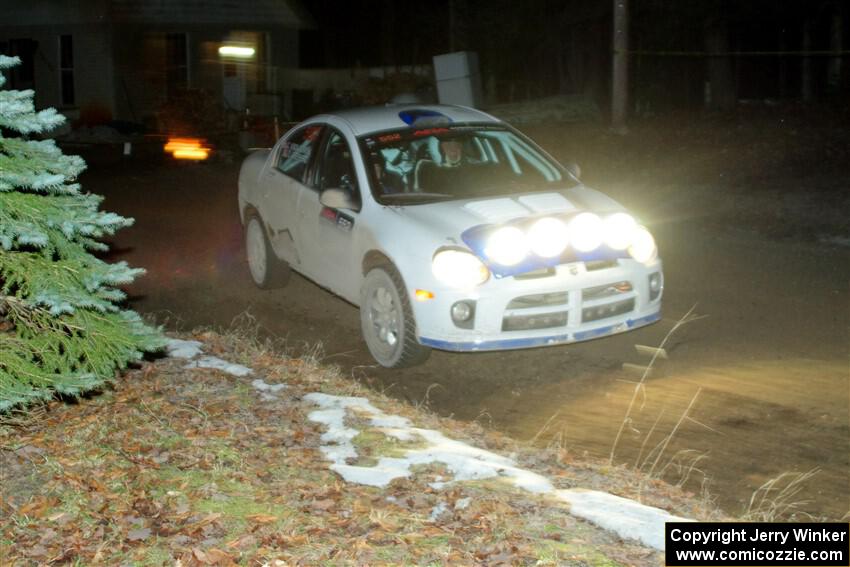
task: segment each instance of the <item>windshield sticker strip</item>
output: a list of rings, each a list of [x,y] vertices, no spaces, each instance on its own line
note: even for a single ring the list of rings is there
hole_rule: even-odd
[[[449,133],[451,129],[445,128],[429,128],[427,129],[423,129],[414,131],[413,134],[414,137],[421,137],[434,135],[438,134]]]

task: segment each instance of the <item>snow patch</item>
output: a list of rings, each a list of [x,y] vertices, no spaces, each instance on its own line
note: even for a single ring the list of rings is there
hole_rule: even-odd
[[[637,540],[655,549],[664,550],[664,526],[665,522],[689,522],[693,520],[672,515],[666,511],[607,493],[589,490],[570,489],[556,491],[555,495],[560,499],[570,504],[570,511],[573,515],[587,520],[605,529],[615,532],[622,538]]]
[[[166,343],[167,352],[169,357],[189,359],[193,358],[199,355],[202,351],[201,349],[202,343],[198,341],[175,339],[169,339]]]
[[[399,430],[410,427],[409,419],[398,416],[389,416],[383,415],[381,416],[374,416],[370,419],[373,426],[381,428],[393,428]]]
[[[377,487],[385,487],[395,479],[410,476],[413,465],[443,464],[453,476],[449,481],[430,483],[433,488],[442,488],[453,482],[494,478],[502,478],[517,487],[536,494],[548,494],[570,505],[570,513],[629,539],[634,539],[659,550],[664,550],[664,523],[668,521],[691,521],[634,501],[598,491],[570,490],[557,490],[546,477],[519,467],[514,460],[446,437],[437,431],[411,427],[408,419],[384,414],[364,398],[334,396],[313,392],[303,398],[323,408],[309,413],[308,419],[326,426],[322,439],[327,444],[320,448],[326,459],[333,464],[329,467],[347,481]],[[402,458],[383,457],[375,466],[366,467],[346,464],[358,457],[352,441],[360,432],[344,425],[344,420],[347,410],[356,410],[361,417],[368,417],[373,426],[383,429],[384,434],[406,441],[419,438],[425,441],[426,447],[407,450]],[[442,502],[432,510],[432,521],[448,510]],[[469,505],[469,498],[455,502],[455,509],[463,509]]]
[[[349,482],[382,488],[387,486],[395,479],[410,476],[409,463],[404,459],[385,457],[380,459],[375,466],[367,467],[335,463],[330,468]]]
[[[286,384],[268,384],[264,381],[260,379],[254,379],[251,383],[254,388],[261,392],[274,394],[288,387]]]
[[[445,502],[439,502],[432,510],[430,516],[430,520],[434,521],[438,520],[440,516],[448,512],[448,507]]]
[[[238,377],[246,376],[252,373],[251,369],[242,365],[231,363],[215,356],[204,356],[199,359],[191,361],[184,368],[204,368],[217,369]]]

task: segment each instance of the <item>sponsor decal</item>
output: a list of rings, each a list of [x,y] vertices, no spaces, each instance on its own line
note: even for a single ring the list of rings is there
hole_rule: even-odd
[[[354,218],[340,211],[327,207],[323,207],[320,212],[320,218],[324,220],[332,223],[341,230],[348,232],[352,230],[354,225]]]

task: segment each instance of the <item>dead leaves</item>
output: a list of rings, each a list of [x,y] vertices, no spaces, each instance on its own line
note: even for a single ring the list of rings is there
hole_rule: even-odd
[[[57,505],[58,501],[56,498],[50,498],[39,496],[37,496],[16,510],[18,515],[36,519],[44,517],[45,513]]]
[[[335,508],[336,506],[336,501],[332,499],[324,499],[311,502],[309,506],[310,510],[317,511],[326,512]]]
[[[174,565],[405,564],[510,564],[534,562],[536,543],[544,539],[530,528],[528,520],[548,512],[484,486],[456,485],[438,491],[428,484],[450,473],[437,467],[418,472],[413,478],[397,480],[386,490],[342,483],[329,469],[318,449],[321,430],[305,419],[310,407],[301,404],[296,380],[273,406],[257,403],[257,394],[248,383],[212,372],[184,372],[182,361],[168,360],[145,366],[120,383],[114,393],[83,401],[77,406],[54,406],[43,420],[16,428],[13,439],[0,437],[0,447],[14,447],[17,451],[0,450],[0,458],[24,464],[10,468],[16,499],[3,501],[0,516],[0,541],[16,542],[10,549],[12,562],[47,564],[52,561],[109,564],[145,563],[152,552]],[[296,363],[263,359],[282,375],[297,371]],[[222,343],[213,352],[230,359]],[[22,481],[31,476],[38,481],[28,485]]]
[[[203,565],[214,565],[225,566],[236,565],[234,557],[222,550],[214,548],[203,550],[199,548],[194,548],[191,552],[191,557]]]
[[[246,516],[246,519],[254,523],[259,524],[267,524],[275,522],[279,519],[277,516],[266,514],[253,514]]]
[[[142,541],[146,540],[150,537],[152,533],[149,528],[137,528],[139,529],[130,530],[127,535],[126,539],[131,542]]]

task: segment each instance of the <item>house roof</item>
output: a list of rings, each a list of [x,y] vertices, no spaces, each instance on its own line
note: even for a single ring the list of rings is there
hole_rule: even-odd
[[[315,27],[315,23],[299,0],[75,0],[44,0],[36,2],[19,2],[8,8],[4,22],[16,25],[32,25],[130,23],[169,25],[193,24],[252,25],[282,26],[300,28]]]
[[[187,24],[256,24],[283,25],[293,27],[307,27],[313,25],[305,11],[297,0],[253,0],[249,2],[242,0],[108,0],[110,19],[115,22]]]

